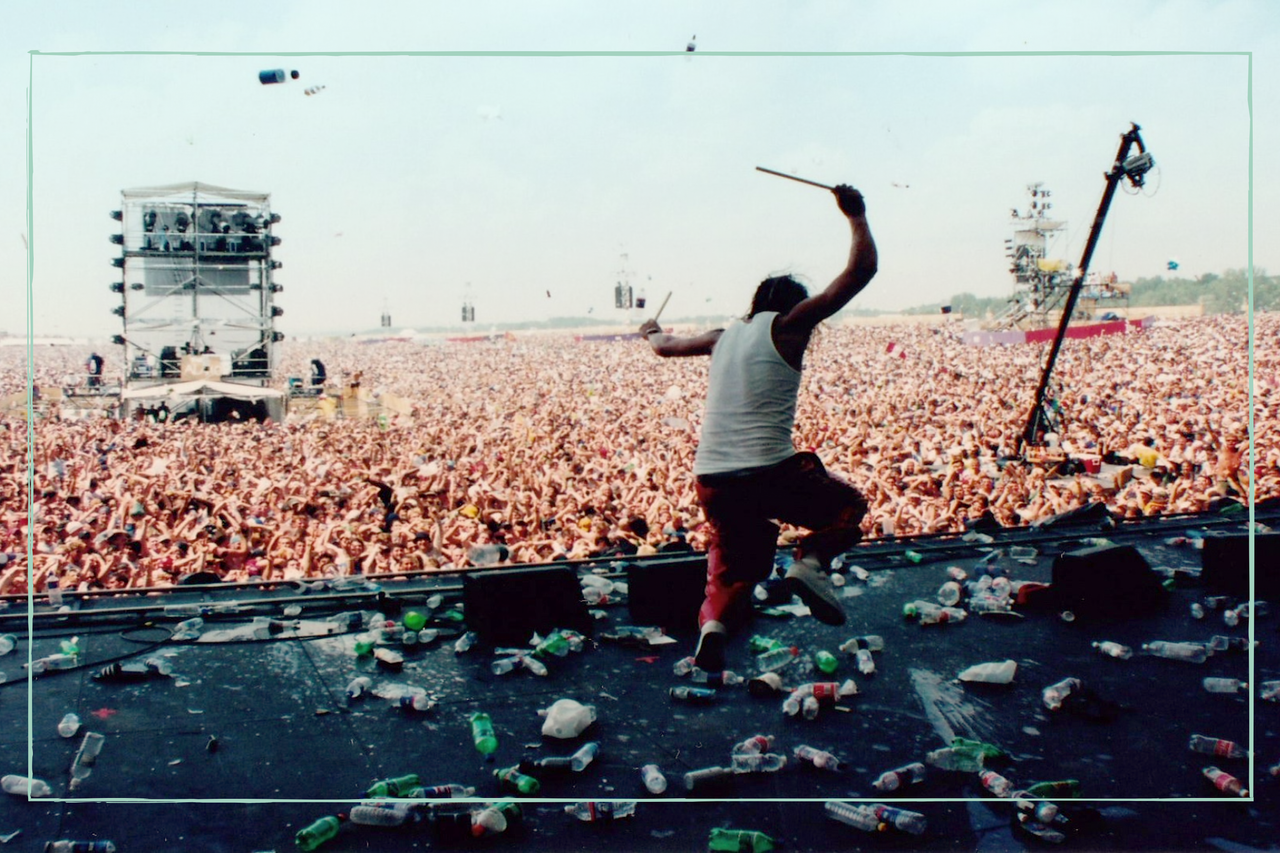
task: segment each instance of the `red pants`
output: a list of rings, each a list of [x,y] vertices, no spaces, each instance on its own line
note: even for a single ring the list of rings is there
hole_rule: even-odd
[[[779,529],[774,519],[813,531],[798,542],[797,558],[814,553],[825,565],[857,543],[862,536],[860,524],[869,507],[860,491],[829,474],[815,453],[799,453],[776,465],[746,473],[705,475],[697,478],[696,491],[711,527],[705,599],[699,614],[700,625],[714,619],[734,631],[750,616],[752,589],[771,573]]]

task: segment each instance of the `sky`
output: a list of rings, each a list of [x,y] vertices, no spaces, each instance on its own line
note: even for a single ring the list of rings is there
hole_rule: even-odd
[[[622,325],[632,319],[613,307],[613,285],[624,276],[655,303],[672,293],[666,317],[743,314],[756,282],[786,271],[821,289],[844,267],[849,231],[829,192],[755,171],[756,165],[863,191],[880,255],[880,273],[851,306],[884,311],[947,301],[958,292],[1001,297],[1013,292],[1003,248],[1012,207],[1026,207],[1026,184],[1043,181],[1067,230],[1049,254],[1078,262],[1121,135],[1136,121],[1157,165],[1142,193],[1116,195],[1090,268],[1128,280],[1165,274],[1170,259],[1189,277],[1247,266],[1252,203],[1255,269],[1280,270],[1280,214],[1276,117],[1280,6],[1260,0],[1107,3],[1103,2],[678,2],[382,3],[376,16],[326,0],[262,4],[246,15],[132,12],[99,3],[17,0],[0,41],[0,223],[0,296],[0,332],[46,335],[107,338],[116,331],[112,234],[123,188],[193,181],[270,193],[278,237],[280,330],[294,336],[375,330],[385,308],[397,329],[459,324],[461,303],[475,305],[476,325],[579,316]],[[298,81],[262,86],[259,69],[298,69]]]

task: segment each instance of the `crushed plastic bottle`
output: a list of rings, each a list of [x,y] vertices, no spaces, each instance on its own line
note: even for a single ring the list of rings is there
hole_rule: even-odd
[[[1212,765],[1203,769],[1203,775],[1219,790],[1225,793],[1245,798],[1249,797],[1249,791],[1243,787],[1242,781]]]
[[[872,783],[872,787],[881,792],[891,792],[905,786],[923,782],[927,775],[927,769],[925,765],[919,762],[914,762],[883,773]]]
[[[584,705],[574,700],[565,698],[556,700],[546,709],[538,710],[539,716],[543,717],[542,733],[544,736],[565,739],[577,737],[597,719],[595,705]]]
[[[1259,698],[1265,701],[1275,702],[1280,701],[1280,680],[1263,681],[1259,686]]]
[[[959,603],[962,596],[962,590],[960,584],[954,580],[949,580],[942,585],[937,594],[937,599],[942,605],[949,606],[954,606]]]
[[[863,831],[870,832],[883,831],[887,826],[877,817],[874,809],[866,804],[858,804],[839,801],[827,801],[824,805],[824,812],[830,818]]]
[[[506,831],[508,824],[506,817],[501,811],[493,805],[488,805],[472,813],[472,824],[470,830],[472,836],[478,838],[488,835],[499,834]]]
[[[1143,645],[1142,648],[1147,654],[1168,659],[1197,663],[1203,663],[1207,658],[1209,653],[1207,647],[1201,643],[1183,642],[1173,642],[1156,640]]]
[[[1028,815],[1038,822],[1049,825],[1058,815],[1059,807],[1055,804],[1046,800],[1030,797],[1027,792],[1019,791],[1012,795],[1013,805],[1021,812]]]
[[[730,769],[735,773],[764,773],[775,772],[785,767],[787,763],[786,756],[774,753],[756,753],[754,754],[736,754],[731,757]]]
[[[115,853],[117,848],[113,841],[105,840],[73,841],[74,840],[63,840],[46,842],[43,848],[43,853]]]
[[[352,680],[347,687],[345,692],[348,702],[352,702],[365,696],[372,689],[372,680],[366,676],[359,676]]]
[[[1005,798],[1009,796],[1013,789],[1012,783],[1006,778],[994,771],[987,770],[979,772],[979,781],[986,790],[998,797]]]
[[[759,734],[746,739],[731,748],[731,755],[738,755],[759,754],[767,751],[773,744],[775,740],[774,736]]]
[[[475,632],[469,631],[462,634],[457,640],[454,645],[454,650],[456,654],[462,654],[468,651],[474,644],[478,638]]]
[[[60,736],[64,738],[72,738],[79,731],[81,724],[80,718],[74,713],[68,712],[62,719],[57,726],[57,730]]]
[[[651,794],[658,795],[664,793],[668,784],[666,779],[659,767],[655,764],[646,764],[641,769],[641,778],[646,788]]]
[[[1197,734],[1190,736],[1189,749],[1199,753],[1228,758],[1248,758],[1249,752],[1240,745],[1230,740],[1212,738]]]
[[[978,772],[983,769],[984,759],[982,753],[948,747],[925,753],[925,763],[941,770],[961,772]]]
[[[972,666],[959,673],[958,677],[959,681],[999,684],[1009,684],[1014,678],[1018,664],[1012,659],[1001,662],[989,662]]]
[[[1118,659],[1126,660],[1132,657],[1133,652],[1131,648],[1122,644],[1111,641],[1095,641],[1091,645],[1101,653],[1110,657]]]
[[[803,697],[801,704],[801,712],[804,719],[810,721],[816,719],[820,710],[820,704],[816,697],[810,695]]]
[[[5,775],[0,780],[0,786],[5,792],[16,796],[36,798],[48,797],[52,795],[52,790],[46,782],[37,778],[25,777],[14,775]]]
[[[762,832],[757,831],[720,828],[713,828],[710,833],[707,850],[712,851],[726,851],[726,853],[766,853],[776,848],[776,843],[774,839]]]
[[[798,759],[809,763],[819,769],[826,769],[835,772],[840,771],[840,762],[832,753],[806,745],[800,745],[795,748],[793,754]]]
[[[1042,694],[1042,700],[1046,708],[1052,711],[1060,709],[1065,698],[1074,691],[1080,689],[1083,685],[1081,679],[1070,677],[1060,681],[1043,689]]]
[[[0,635],[0,657],[13,651],[17,644],[17,637],[11,634]]]
[[[1248,687],[1247,683],[1235,678],[1223,678],[1207,677],[1202,680],[1202,684],[1205,690],[1212,693],[1236,693]]]

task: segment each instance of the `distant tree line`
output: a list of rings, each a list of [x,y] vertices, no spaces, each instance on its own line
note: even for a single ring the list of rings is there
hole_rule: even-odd
[[[1186,305],[1204,304],[1205,314],[1243,313],[1247,310],[1248,278],[1247,269],[1229,269],[1221,275],[1208,273],[1198,278],[1164,277],[1139,278],[1133,283],[1130,298],[1130,307]],[[984,317],[989,312],[998,315],[1008,306],[1011,297],[979,297],[969,293],[954,294],[949,303],[953,311],[967,317]],[[1280,311],[1280,276],[1268,276],[1264,270],[1254,268],[1254,311]],[[905,314],[922,314],[939,313],[944,303],[933,303],[904,310]]]

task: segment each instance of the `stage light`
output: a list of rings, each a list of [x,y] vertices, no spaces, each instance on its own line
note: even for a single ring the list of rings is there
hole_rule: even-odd
[[[144,290],[145,286],[142,282],[135,282],[130,285],[130,289],[134,291],[140,291]]]
[[[124,345],[126,342],[125,338],[121,335],[117,334],[112,336],[112,343],[116,345]]]
[[[118,210],[110,211],[110,216],[113,220],[118,221],[122,221],[122,211]]]
[[[269,241],[271,246],[279,246],[282,242],[282,238],[275,236],[270,236]]]
[[[117,245],[123,245],[124,239],[122,234],[110,234],[109,237],[110,242]]]
[[[124,319],[125,315],[125,308],[122,304],[121,306],[117,306],[112,309],[112,313]]]
[[[124,258],[115,258],[111,260],[112,265],[118,268],[124,268]]]
[[[270,265],[272,270],[282,268],[283,264],[279,261],[273,260]]]
[[[276,331],[272,333],[272,342],[280,342],[285,339],[285,335],[280,332]]]
[[[279,317],[283,315],[284,311],[281,307],[277,306],[272,306],[271,313],[272,317]]]
[[[123,294],[124,292],[125,286],[123,282],[112,282],[109,286],[111,292],[119,294]]]
[[[190,217],[185,212],[181,212],[176,215],[175,223],[178,233],[185,233],[191,222]]]
[[[270,292],[275,293],[282,292],[284,288],[283,289],[283,285],[275,284],[274,283],[270,285]]]
[[[281,220],[281,215],[274,213],[270,217],[270,224],[278,224]]]

